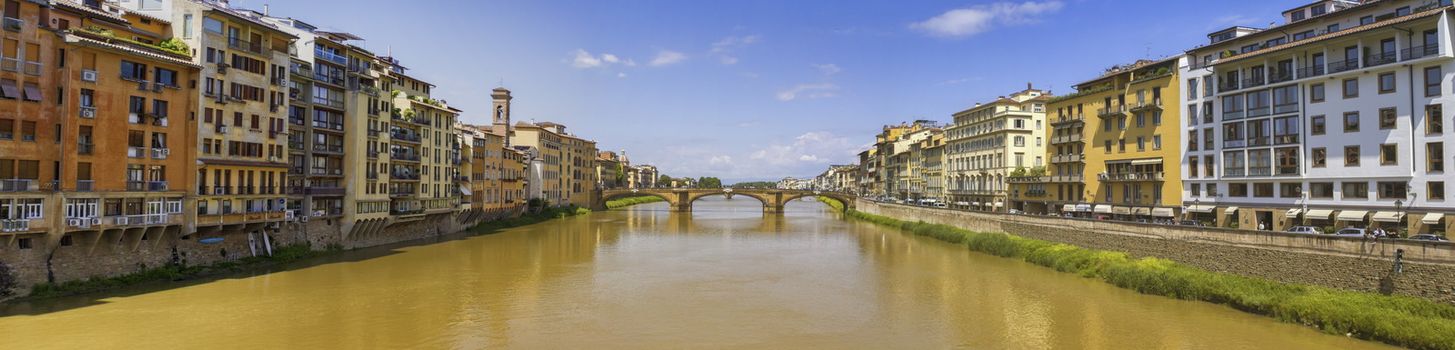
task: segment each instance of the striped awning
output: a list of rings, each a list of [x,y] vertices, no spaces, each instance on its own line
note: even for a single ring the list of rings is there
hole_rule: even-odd
[[[1175,210],[1172,208],[1154,208],[1152,211],[1152,216],[1157,217],[1169,218],[1175,216]]]
[[[1193,205],[1189,206],[1187,210],[1190,212],[1201,213],[1213,213],[1217,206],[1209,205]]]
[[[1151,208],[1139,207],[1135,208],[1134,207],[1132,211],[1134,215],[1143,215],[1143,216],[1152,214],[1151,213]]]
[[[1295,209],[1290,209],[1286,212],[1286,216],[1289,217],[1296,217],[1304,211],[1300,208],[1293,208]]]
[[[1444,216],[1444,213],[1431,213],[1426,215],[1421,219],[1421,223],[1431,225],[1435,225],[1439,224]]]
[[[1368,211],[1360,210],[1342,210],[1337,216],[1338,221],[1355,221],[1360,222],[1364,221],[1364,217],[1368,215]]]
[[[1062,208],[1062,212],[1075,212],[1076,210],[1076,205],[1072,204],[1064,204]]]
[[[1400,222],[1403,217],[1404,217],[1404,213],[1395,211],[1384,211],[1380,212],[1373,213],[1373,221],[1380,222]]]
[[[1089,204],[1077,204],[1076,207],[1076,211],[1079,212],[1091,212],[1093,207]]]
[[[1113,212],[1113,210],[1112,206],[1108,205],[1096,205],[1094,209],[1095,214],[1096,213],[1109,214]]]
[[[1120,215],[1130,215],[1132,212],[1130,207],[1117,206],[1112,208],[1112,212],[1115,214]]]

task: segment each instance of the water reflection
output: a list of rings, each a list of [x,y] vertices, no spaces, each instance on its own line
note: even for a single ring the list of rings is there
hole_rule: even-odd
[[[756,199],[719,197],[700,200],[692,213],[672,213],[662,202],[509,230],[497,234],[400,249],[392,254],[369,253],[370,259],[343,257],[315,266],[265,275],[234,278],[105,299],[95,305],[0,317],[0,348],[208,348],[212,347],[301,348],[940,348],[959,347],[1004,349],[1109,348],[1249,349],[1254,348],[1374,348],[1378,346],[1332,336],[1211,305],[1145,296],[1020,262],[971,253],[963,248],[841,219],[818,202],[794,201],[782,215],[763,215]]]

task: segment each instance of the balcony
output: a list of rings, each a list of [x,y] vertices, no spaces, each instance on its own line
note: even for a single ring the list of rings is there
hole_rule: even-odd
[[[1294,79],[1293,71],[1285,70],[1273,70],[1269,77],[1269,84],[1273,84],[1285,82],[1290,81]]]
[[[336,154],[343,154],[344,147],[341,145],[313,144],[313,152],[331,153]]]
[[[310,175],[317,176],[343,176],[343,170],[340,168],[311,168]]]
[[[391,160],[404,161],[416,162],[420,162],[420,156],[416,154],[412,154],[399,152],[392,152],[391,155]]]
[[[1271,167],[1265,166],[1260,167],[1250,167],[1248,170],[1249,176],[1272,176],[1272,171]]]
[[[33,192],[39,190],[39,185],[37,181],[33,179],[5,179],[0,181],[0,192]]]
[[[1299,134],[1288,134],[1286,135],[1275,135],[1273,141],[1275,145],[1297,144],[1299,141]]]
[[[1050,182],[1063,183],[1079,183],[1083,182],[1083,176],[1079,175],[1058,175],[1050,177]]]
[[[86,119],[95,119],[97,112],[95,106],[80,106],[79,109],[79,117]]]
[[[91,192],[95,190],[95,180],[77,180],[76,187],[75,191],[80,192]]]
[[[229,195],[233,194],[232,188],[227,186],[215,186],[211,187],[203,186],[199,186],[199,195]]]
[[[416,173],[395,171],[396,172],[391,172],[391,179],[396,180],[420,180],[420,174]]]
[[[1239,167],[1223,167],[1223,177],[1241,177],[1246,176],[1246,169]]]
[[[1401,56],[1402,60],[1407,61],[1432,56],[1438,55],[1439,51],[1438,45],[1425,45],[1423,46],[1416,46],[1407,48],[1401,51]]]
[[[1156,110],[1162,110],[1162,102],[1160,98],[1153,98],[1151,102],[1141,101],[1136,102],[1137,104],[1132,107],[1131,110],[1132,112],[1136,112]]]
[[[77,153],[81,155],[90,155],[94,153],[95,144],[89,143],[82,143],[77,145]]]
[[[1084,115],[1078,114],[1074,115],[1067,115],[1059,117],[1058,119],[1050,122],[1053,127],[1057,127],[1065,125],[1069,126],[1076,123],[1084,123]]]
[[[300,151],[304,149],[304,143],[301,141],[289,141],[288,146],[290,150],[300,150]]]
[[[1045,177],[1041,176],[1013,176],[1005,178],[1007,183],[1041,183],[1045,182]]]
[[[158,160],[164,160],[168,158],[170,151],[168,148],[151,148],[151,158]]]
[[[320,47],[315,47],[315,57],[316,59],[341,65],[347,65],[347,59],[345,56],[333,53],[334,52],[327,51]]]
[[[1321,76],[1325,74],[1325,67],[1321,66],[1310,66],[1297,69],[1297,78],[1308,78],[1312,77]]]
[[[345,195],[345,189],[336,187],[309,187],[305,189],[305,193],[309,195],[324,196],[341,196]]]
[[[392,132],[390,137],[394,140],[415,143],[420,143],[421,139],[420,135],[416,134],[405,133],[397,132]]]
[[[1236,90],[1240,88],[1237,81],[1236,80],[1232,81],[1220,81],[1219,85],[1219,92],[1226,92]]]
[[[5,219],[0,221],[0,232],[22,232],[30,230],[30,223],[31,219]]]
[[[1116,116],[1120,116],[1126,112],[1126,105],[1118,105],[1120,106],[1102,108],[1097,110],[1099,118],[1106,118]]]
[[[318,130],[344,132],[344,127],[343,123],[339,122],[334,122],[318,120],[314,120],[312,123],[313,127]]]
[[[24,20],[18,18],[8,17],[3,17],[3,28],[7,31],[20,32],[25,24]]]
[[[1060,154],[1058,155],[1054,155],[1050,158],[1052,163],[1062,163],[1085,162],[1085,154]]]
[[[290,75],[296,77],[303,77],[307,78],[313,76],[313,69],[309,66],[299,65],[295,65],[290,68]]]
[[[261,43],[250,42],[237,37],[231,37],[227,39],[229,48],[259,55],[263,55],[263,51]]]
[[[413,123],[426,126],[430,126],[432,124],[432,120],[430,118],[424,117],[415,117],[412,121]]]
[[[1270,115],[1271,113],[1269,106],[1265,105],[1264,106],[1250,107],[1246,111],[1246,118],[1252,118],[1266,116]]]
[[[319,105],[336,109],[344,109],[344,101],[341,99],[333,99],[320,96],[314,96],[313,101],[314,105]]]
[[[1395,51],[1390,51],[1369,55],[1365,61],[1365,67],[1373,67],[1393,63],[1398,61],[1398,57]]]
[[[1164,181],[1164,172],[1144,172],[1122,173],[1108,173],[1104,172],[1097,175],[1100,181],[1107,182],[1133,182],[1156,181]]]
[[[1256,77],[1251,77],[1242,81],[1242,88],[1251,88],[1261,86],[1267,83],[1265,79],[1261,76],[1254,76]]]
[[[1356,58],[1350,60],[1330,62],[1328,69],[1330,74],[1343,72],[1353,70],[1359,69],[1359,60]]]
[[[145,158],[149,149],[142,147],[128,147],[127,157],[132,158]]]

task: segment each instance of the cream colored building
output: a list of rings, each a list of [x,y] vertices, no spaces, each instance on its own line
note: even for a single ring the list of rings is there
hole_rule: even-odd
[[[948,145],[944,152],[946,159],[944,165],[945,189],[952,207],[990,211],[1004,211],[1007,195],[1006,178],[1017,169],[1044,167],[1046,143],[1043,131],[1045,127],[1045,106],[1050,97],[1050,93],[1027,86],[1026,89],[954,114],[954,122],[946,131]]]

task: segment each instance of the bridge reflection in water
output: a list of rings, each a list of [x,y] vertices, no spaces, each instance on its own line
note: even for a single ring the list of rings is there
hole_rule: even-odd
[[[20,314],[0,312],[0,349],[71,348],[221,348],[245,343],[258,348],[490,348],[635,349],[702,348],[1045,349],[1049,348],[1364,349],[1378,346],[1238,312],[1227,307],[1145,295],[1015,260],[968,252],[964,247],[841,218],[824,204],[801,201],[789,202],[782,213],[765,214],[756,200],[739,196],[729,201],[718,196],[700,199],[694,212],[673,212],[667,203],[653,203],[500,231],[494,234],[372,252],[350,252],[315,264],[267,274],[235,276],[205,283],[156,287],[73,307],[36,307]]]

